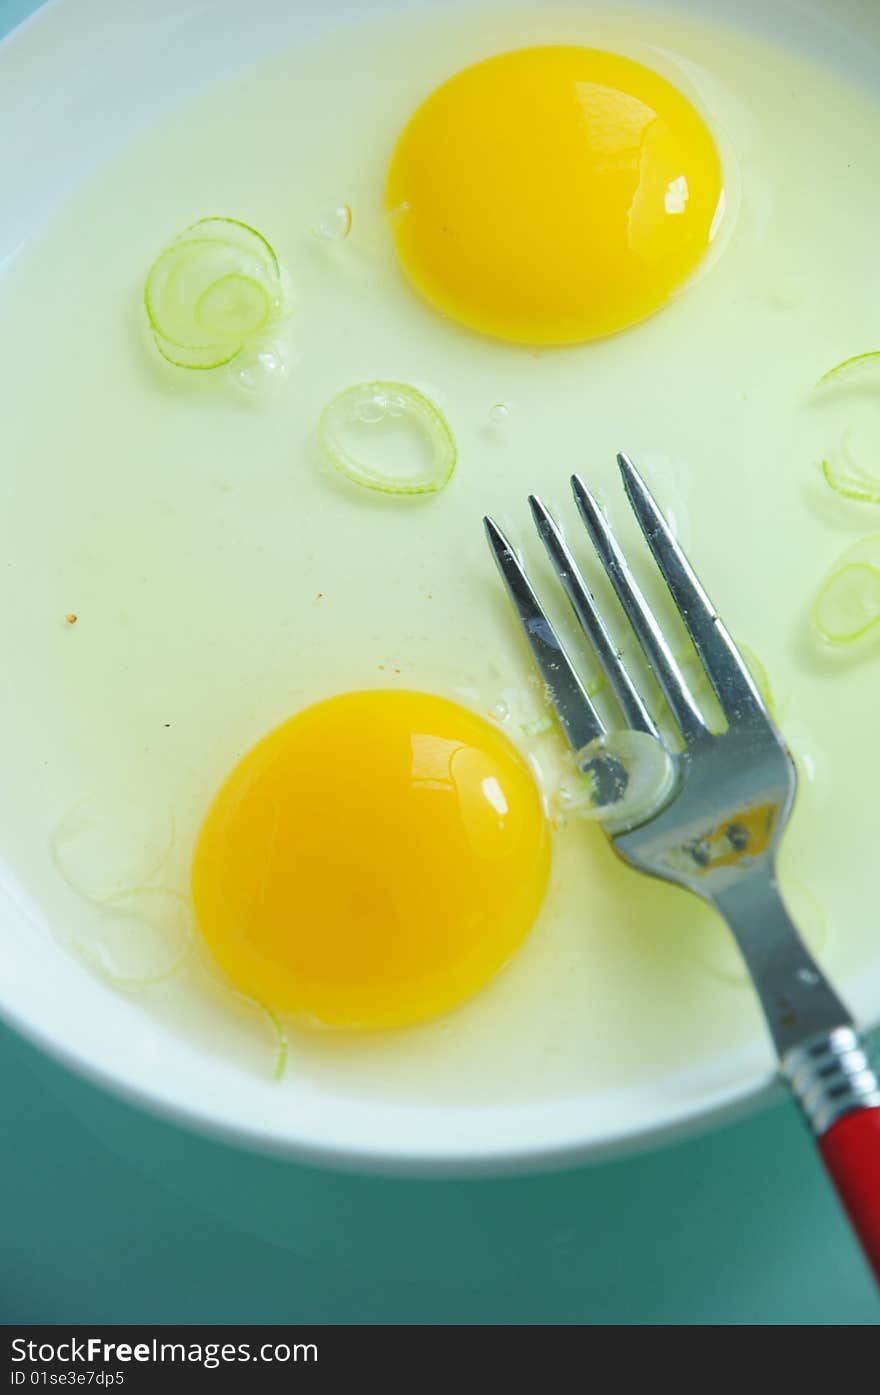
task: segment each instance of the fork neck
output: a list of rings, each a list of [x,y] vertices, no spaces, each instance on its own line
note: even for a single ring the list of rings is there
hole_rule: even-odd
[[[781,1071],[792,1089],[812,1130],[820,1138],[828,1133],[837,1120],[856,1111],[880,1109],[880,1082],[849,1014],[802,941],[781,899],[774,875],[751,877],[728,887],[715,898],[732,929],[752,975],[779,1059]]]
[[[788,1052],[836,1030],[853,1026],[851,1016],[805,945],[781,898],[774,870],[770,867],[733,883],[719,891],[713,898],[731,927],[755,985],[777,1053],[782,1061]]]

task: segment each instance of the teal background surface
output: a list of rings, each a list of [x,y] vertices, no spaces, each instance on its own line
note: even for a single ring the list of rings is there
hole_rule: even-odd
[[[252,1155],[201,1138],[133,1109],[68,1072],[5,1028],[0,1027],[0,1323],[86,1323],[765,1323],[874,1324],[880,1321],[880,1300],[793,1106],[784,1104],[705,1136],[637,1158],[531,1177],[453,1181],[395,1180],[330,1173]],[[33,0],[0,0],[0,36],[37,8]]]
[[[4,1133],[0,1186],[3,1203],[0,1321],[230,1323],[878,1323],[880,1299],[837,1207],[795,1108],[786,1104],[697,1139],[637,1158],[541,1176],[458,1181],[384,1179],[323,1172],[230,1149],[142,1114],[72,1075],[4,1029],[0,1029],[0,1080]]]

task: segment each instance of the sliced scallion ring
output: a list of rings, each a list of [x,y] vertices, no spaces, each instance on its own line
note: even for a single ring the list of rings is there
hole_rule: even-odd
[[[272,306],[266,289],[259,281],[241,272],[230,272],[212,283],[201,293],[193,309],[193,317],[197,325],[208,335],[226,338],[249,337],[265,326],[271,314]]]
[[[814,627],[823,640],[837,646],[853,644],[872,633],[880,634],[880,555],[880,534],[861,540],[841,555],[822,584],[813,603],[811,615]]]
[[[150,270],[145,287],[145,304],[151,327],[169,342],[192,349],[210,341],[241,342],[266,325],[275,299],[263,269],[258,261],[236,247],[212,238],[178,241],[161,254]]]
[[[196,968],[203,983],[209,985],[221,999],[231,999],[241,1007],[250,1011],[263,1023],[267,1024],[271,1032],[274,1049],[271,1076],[274,1081],[280,1081],[285,1073],[289,1052],[289,1038],[286,1022],[264,1003],[236,988],[220,969],[209,952],[203,937],[196,936],[192,949]]]
[[[274,249],[265,237],[251,226],[237,219],[221,217],[208,217],[197,221],[186,228],[177,240],[188,240],[192,238],[215,238],[238,248],[243,252],[256,257],[266,265],[276,280],[280,281],[280,265]]]
[[[280,267],[274,251],[261,234],[236,219],[208,218],[191,225],[162,252],[148,272],[143,294],[146,313],[159,353],[176,366],[197,369],[212,369],[228,363],[249,343],[264,332],[281,313],[283,296]]]
[[[606,732],[578,752],[573,761],[576,772],[574,779],[564,779],[555,793],[554,801],[559,813],[600,821],[613,831],[631,827],[652,817],[670,797],[676,785],[677,769],[675,761],[661,741],[646,733],[628,730]]]
[[[393,495],[417,495],[437,492],[447,484],[455,468],[458,452],[450,427],[437,407],[413,386],[397,382],[375,381],[352,386],[335,396],[322,411],[318,428],[319,445],[330,462],[348,479],[368,489]]]
[[[842,440],[841,451],[842,458],[838,461],[823,459],[821,465],[823,476],[830,487],[843,497],[860,502],[880,503],[880,477],[866,469],[853,455],[849,442],[850,433],[846,432]]]
[[[279,1081],[283,1078],[287,1063],[289,1051],[289,1042],[287,1030],[283,1021],[270,1009],[263,1004],[257,1004],[265,1015],[275,1036],[276,1048],[274,1065],[272,1077],[275,1081]]]
[[[236,345],[231,348],[215,345],[207,345],[191,348],[173,344],[154,330],[153,336],[156,347],[161,356],[174,366],[200,370],[210,370],[226,365],[236,358],[241,351],[241,346]]]
[[[194,932],[188,899],[176,889],[160,886],[145,886],[126,891],[102,903],[101,916],[89,937],[75,936],[70,939],[71,946],[105,982],[118,989],[135,992],[164,983],[180,969],[193,948]]]
[[[824,478],[831,488],[844,497],[861,502],[880,503],[880,479],[872,475],[861,466],[854,462],[835,464],[824,458],[821,465]]]
[[[880,368],[880,350],[864,352],[860,354],[852,356],[831,368],[817,381],[817,387],[834,381],[838,381],[845,377],[849,377],[854,373],[872,364]]]

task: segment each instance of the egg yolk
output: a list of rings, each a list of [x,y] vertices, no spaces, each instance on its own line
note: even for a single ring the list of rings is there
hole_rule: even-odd
[[[473,329],[504,340],[536,345],[581,342],[624,329],[657,310],[692,272],[708,247],[722,191],[720,160],[710,132],[690,102],[662,76],[620,55],[574,46],[550,46],[505,53],[463,70],[431,94],[414,114],[398,141],[387,178],[386,203],[400,260],[411,282],[438,310]]]
[[[453,702],[416,692],[368,691],[337,696],[304,710],[267,735],[233,770],[207,814],[197,842],[192,880],[196,917],[210,949],[233,984],[268,1007],[308,1023],[354,1028],[383,1028],[418,1022],[451,1008],[481,987],[511,955],[528,931],[542,900],[549,867],[549,838],[539,792],[524,759],[498,730]]]

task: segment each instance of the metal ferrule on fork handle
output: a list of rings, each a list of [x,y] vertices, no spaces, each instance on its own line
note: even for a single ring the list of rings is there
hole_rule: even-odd
[[[880,1082],[857,1032],[849,1026],[843,1026],[789,1050],[781,1060],[781,1071],[789,1083],[813,1131],[821,1139],[837,1120],[854,1111],[864,1109],[880,1109]]]

